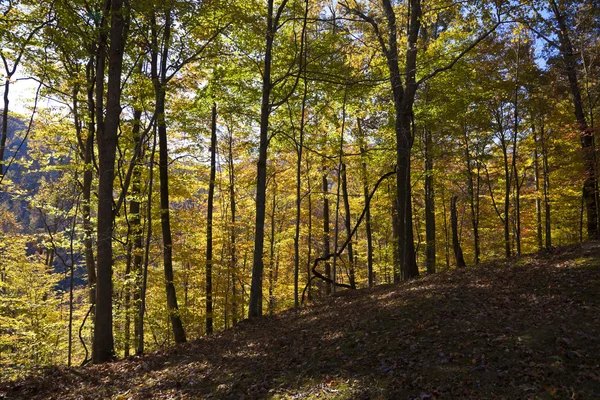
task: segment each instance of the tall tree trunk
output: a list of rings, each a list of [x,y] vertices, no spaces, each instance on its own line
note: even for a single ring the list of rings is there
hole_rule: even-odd
[[[350,209],[348,192],[347,185],[346,165],[344,162],[341,169],[342,177],[341,175],[342,183],[342,193],[344,205],[345,216],[344,221],[347,235],[350,237],[352,233],[351,218],[351,214]],[[349,282],[352,288],[356,290],[355,269],[354,255],[353,251],[352,240],[350,240],[347,246],[348,252]]]
[[[344,85],[344,92],[342,108],[342,120],[338,153],[337,179],[336,194],[336,209],[334,227],[334,253],[332,267],[333,293],[335,296],[337,289],[337,263],[338,253],[339,225],[340,199],[340,193],[342,186],[343,151],[346,116],[346,110],[348,89],[348,85]]]
[[[72,336],[74,309],[74,283],[75,261],[74,241],[77,218],[77,213],[79,208],[79,204],[77,204],[71,227],[71,231],[69,237],[69,254],[70,258],[69,263],[69,306],[68,329],[68,359],[67,364],[70,368],[72,364],[73,334]]]
[[[238,322],[237,303],[237,289],[236,276],[237,263],[236,240],[236,212],[235,189],[235,181],[233,155],[233,133],[230,131],[228,151],[229,173],[229,195],[231,214],[230,248],[230,270],[232,289],[232,297],[231,301],[232,307],[232,325],[234,325]]]
[[[514,107],[514,116],[512,142],[512,171],[514,183],[515,203],[514,205],[515,209],[515,233],[516,251],[517,255],[521,255],[521,232],[520,209],[520,189],[517,166],[517,149],[519,125],[519,104],[518,100],[519,86],[520,60],[520,36],[518,36],[515,80]]]
[[[303,108],[300,132],[299,146],[297,147],[296,176],[296,209],[295,224],[294,247],[294,306],[299,307],[299,272],[300,258],[299,251],[300,231],[301,209],[301,167],[303,144],[304,111],[304,106]]]
[[[405,65],[405,86],[403,82],[399,66],[399,53],[397,43],[397,29],[396,16],[391,0],[383,0],[383,6],[387,21],[388,29],[388,39],[387,48],[383,48],[385,54],[390,75],[395,113],[396,152],[397,172],[397,190],[400,266],[402,279],[406,280],[418,276],[419,272],[416,260],[413,233],[411,189],[410,160],[413,139],[411,131],[411,122],[413,106],[417,87],[416,77],[417,43],[420,28],[421,10],[420,0],[410,0],[410,13],[408,27],[406,60]]]
[[[275,227],[275,218],[277,201],[277,184],[275,180],[275,175],[273,175],[273,188],[272,205],[270,217],[271,222],[270,229],[270,240],[269,247],[270,251],[269,256],[269,301],[268,306],[269,314],[272,315],[274,311],[275,306],[274,287],[276,279],[276,274],[274,273],[275,267],[275,236],[276,232]]]
[[[536,236],[538,249],[541,250],[543,249],[543,238],[542,217],[540,187],[539,157],[538,150],[538,140],[535,125],[532,125],[532,132],[534,143],[534,175],[536,198],[535,197],[536,215]]]
[[[426,266],[428,274],[432,274],[436,272],[436,232],[435,209],[435,196],[434,187],[433,164],[431,130],[427,127],[425,130],[425,206],[426,228]]]
[[[86,271],[88,276],[89,296],[89,301],[91,305],[91,310],[92,320],[94,320],[96,295],[96,271],[93,248],[93,225],[91,219],[91,190],[93,179],[93,151],[95,132],[95,120],[94,83],[95,76],[94,69],[94,57],[92,54],[86,66],[87,85],[88,127],[87,137],[85,141],[85,148],[83,149],[85,169],[83,175],[83,180],[82,195],[83,199],[82,206],[82,213],[84,237],[84,250]]]
[[[301,106],[301,115],[299,137],[296,148],[297,152],[296,179],[296,214],[294,244],[294,306],[299,307],[299,268],[300,260],[299,251],[300,229],[301,201],[301,166],[304,142],[304,135],[306,115],[306,107],[308,83],[306,76],[306,53],[304,49],[306,38],[306,33],[308,6],[308,0],[305,0],[305,11],[302,28],[301,39],[300,64],[300,69],[303,73],[303,92]]]
[[[141,191],[141,172],[142,166],[140,160],[144,159],[141,154],[136,160],[136,165],[133,170],[131,196],[129,213],[131,216],[131,223],[133,239],[133,263],[132,267],[134,278],[133,282],[134,326],[134,345],[137,349],[140,336],[138,320],[139,316],[140,298],[141,293],[143,252],[143,227],[141,221],[141,205],[140,201]],[[142,109],[134,109],[134,115],[133,138],[134,146],[140,141],[140,129]]]
[[[128,223],[130,228],[127,239],[127,255],[125,277],[126,275],[126,283],[124,292],[125,314],[124,356],[129,358],[130,352],[130,334],[132,306],[131,307],[132,292],[133,294],[133,310],[134,319],[138,316],[135,310],[139,305],[139,290],[141,262],[142,238],[142,230],[140,218],[140,205],[139,201],[140,189],[140,172],[139,159],[137,156],[134,160],[135,164],[133,171],[133,179],[131,188],[128,214],[131,219]],[[136,108],[134,111],[134,119],[132,131],[132,137],[134,145],[134,151],[140,139],[140,127],[142,110]],[[137,343],[138,338],[137,325],[134,320],[134,342]]]
[[[339,231],[339,217],[340,201],[341,179],[341,169],[338,165],[337,172],[336,197],[335,208],[334,231],[333,246],[334,252],[332,264],[332,292],[335,296],[337,289],[337,268]]]
[[[400,225],[398,217],[398,212],[397,191],[395,189],[391,196],[391,205],[390,209],[391,213],[392,229],[392,235],[393,241],[392,245],[394,266],[393,271],[393,279],[394,283],[399,283],[401,280],[401,272],[400,265],[401,267],[400,250]]]
[[[163,44],[159,70],[158,63],[158,41],[156,27],[156,16],[152,14],[152,42],[153,48],[151,65],[153,82],[155,88],[156,102],[155,106],[156,110],[159,144],[159,167],[161,222],[163,241],[163,256],[166,294],[168,307],[175,343],[186,343],[186,337],[179,311],[174,282],[173,264],[172,260],[173,246],[170,223],[168,169],[168,152],[167,133],[165,116],[166,80],[167,63],[170,39],[171,21],[171,12],[168,8],[165,12],[165,22],[163,34]]]
[[[213,331],[213,303],[212,298],[213,294],[212,281],[213,249],[213,206],[216,170],[216,143],[217,139],[216,130],[216,124],[217,114],[216,103],[213,103],[212,109],[211,128],[211,139],[210,152],[211,156],[210,163],[210,174],[207,211],[207,236],[206,259],[206,334],[211,334]]]
[[[466,125],[464,128],[465,154],[465,159],[467,171],[469,200],[471,215],[471,219],[473,231],[474,245],[474,251],[475,255],[474,259],[475,265],[478,265],[480,260],[479,227],[479,222],[477,206],[478,198],[478,192],[476,197],[475,180],[472,165],[473,159],[470,151],[469,140]]]
[[[323,255],[324,257],[328,256],[331,252],[330,245],[330,218],[329,201],[328,196],[329,186],[327,178],[327,170],[324,164],[323,168],[322,179],[323,203]],[[331,265],[327,259],[325,262],[325,276],[331,280]],[[328,280],[325,284],[326,288],[326,294],[330,296],[332,289],[332,285]]]
[[[105,14],[111,13],[110,39],[107,94],[106,117],[102,118],[103,110],[104,82],[104,70],[107,41],[106,34],[101,34],[97,67],[97,96],[96,101],[98,130],[99,176],[97,225],[98,236],[97,247],[98,251],[97,264],[97,287],[96,310],[94,329],[93,356],[94,363],[101,363],[114,359],[114,349],[112,319],[112,262],[113,206],[113,188],[117,141],[121,109],[120,101],[121,93],[121,77],[124,49],[127,33],[129,7],[128,3],[121,0],[113,0],[106,5]]]
[[[8,133],[8,122],[9,100],[10,82],[11,76],[6,76],[5,79],[3,101],[2,121],[2,125],[0,139],[0,177],[3,177],[5,169],[4,166],[4,156],[6,145]]]
[[[313,210],[312,199],[312,189],[310,177],[310,166],[308,158],[306,160],[306,169],[308,192],[308,226],[307,249],[307,261],[306,265],[307,277],[307,284],[308,300],[310,301],[312,298],[312,287],[310,278],[311,274],[312,252],[312,214]]]
[[[374,286],[373,267],[373,247],[372,240],[371,217],[369,195],[368,175],[366,158],[367,156],[366,141],[364,133],[362,130],[361,120],[357,119],[359,147],[362,159],[361,170],[363,189],[363,195],[366,207],[367,207],[365,217],[365,225],[367,241],[367,260],[368,282],[370,288]]]
[[[270,94],[272,89],[271,74],[272,53],[274,37],[277,29],[277,22],[274,13],[274,0],[268,0],[267,21],[267,32],[265,36],[265,50],[263,74],[260,125],[260,134],[259,155],[257,163],[256,211],[252,277],[249,304],[249,317],[257,317],[262,315],[262,294],[264,265],[263,261],[264,245],[264,232],[266,201],[266,183],[269,117],[271,112]]]
[[[210,176],[208,186],[208,201],[206,221],[206,335],[213,333],[213,328],[212,279],[212,266],[213,262],[212,251],[212,235],[213,213],[213,202],[215,194],[216,157],[217,149],[217,104],[213,102],[212,110],[212,114],[210,130]]]
[[[446,269],[450,269],[450,252],[449,247],[450,237],[448,230],[447,215],[446,202],[444,186],[442,184],[441,198],[443,206],[443,220],[445,240],[445,253]]]
[[[511,172],[509,171],[508,152],[508,147],[505,139],[504,138],[504,132],[502,132],[501,146],[503,155],[504,167],[505,183],[504,206],[504,212],[502,220],[504,227],[504,233],[505,255],[507,258],[511,256],[510,229],[510,222],[509,218],[510,204],[511,180]]]
[[[146,292],[150,250],[150,243],[152,235],[152,197],[153,187],[154,167],[157,133],[156,123],[153,127],[153,144],[150,157],[148,189],[146,213],[146,219],[147,231],[146,235],[144,260],[143,265],[141,286],[140,293],[140,305],[138,310],[137,325],[137,329],[139,337],[137,343],[136,354],[140,355],[144,353],[144,317],[146,306]]]
[[[348,98],[348,85],[344,85],[344,99],[342,105],[342,125],[340,133],[340,145],[338,149],[337,181],[335,203],[335,221],[333,227],[333,261],[332,266],[333,294],[335,294],[337,290],[337,275],[338,243],[340,230],[339,226],[340,218],[340,191],[342,187],[342,170],[344,163],[344,133],[346,126],[346,106]]]
[[[127,238],[126,262],[125,275],[125,281],[123,293],[123,301],[125,317],[123,346],[124,348],[124,357],[127,358],[130,356],[131,342],[131,294],[133,287],[131,283],[132,267],[133,245],[131,242],[131,233],[128,231]]]
[[[455,257],[456,263],[457,268],[461,268],[466,266],[463,255],[462,249],[460,245],[458,233],[458,218],[456,204],[459,196],[453,196],[451,200],[451,217],[452,233],[453,249]]]
[[[551,223],[551,208],[549,194],[550,182],[549,173],[548,156],[547,139],[545,135],[544,124],[541,127],[540,135],[542,152],[543,164],[543,188],[545,216],[545,243],[546,249],[550,250],[552,246]]]
[[[598,212],[597,208],[598,198],[598,179],[596,169],[595,143],[593,130],[589,128],[584,111],[582,98],[577,75],[577,59],[572,44],[570,34],[565,15],[561,11],[555,0],[550,0],[551,7],[558,24],[558,35],[560,44],[559,49],[564,62],[565,71],[569,82],[569,86],[573,100],[574,112],[580,133],[581,145],[583,150],[584,162],[584,167],[586,175],[584,183],[583,195],[586,208],[588,238],[593,239],[598,239],[600,231],[598,228]]]

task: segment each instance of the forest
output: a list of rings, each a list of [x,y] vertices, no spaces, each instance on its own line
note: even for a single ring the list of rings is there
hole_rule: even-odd
[[[0,149],[0,380],[17,380],[44,366],[99,364],[166,349],[246,323],[262,323],[259,317],[326,303],[355,290],[395,284],[529,254],[600,239],[597,127],[600,109],[600,3],[596,0],[228,0],[1,0],[0,5],[0,50],[3,98]]]

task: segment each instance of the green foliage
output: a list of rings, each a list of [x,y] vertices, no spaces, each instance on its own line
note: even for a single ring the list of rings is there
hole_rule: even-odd
[[[63,359],[64,344],[63,340],[65,335],[60,296],[56,289],[60,278],[45,262],[43,255],[36,250],[35,239],[24,235],[13,234],[10,241],[0,242],[0,273],[2,277],[0,281],[0,361],[2,379],[11,378],[27,373],[30,368],[57,363]]]

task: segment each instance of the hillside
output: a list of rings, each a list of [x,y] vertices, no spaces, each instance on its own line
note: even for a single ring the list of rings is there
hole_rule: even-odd
[[[130,399],[205,398],[241,399],[263,398],[418,399],[453,398],[562,398],[585,399],[600,398],[600,243],[588,243],[522,258],[428,276],[405,284],[342,293],[330,302],[242,323],[228,331],[162,352],[105,365],[81,368],[52,368],[35,377],[16,383],[0,385],[0,399],[59,399],[98,398]]]

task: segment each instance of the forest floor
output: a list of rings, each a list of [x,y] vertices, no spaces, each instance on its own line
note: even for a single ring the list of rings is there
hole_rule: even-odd
[[[78,399],[82,398],[129,399],[213,398],[218,399],[431,399],[446,398],[469,399],[600,399],[600,243],[592,242],[557,250],[424,277],[406,283],[341,293],[328,302],[240,323],[235,328],[174,348],[105,365],[75,368],[53,367],[36,376],[16,382],[0,384],[0,399]]]

